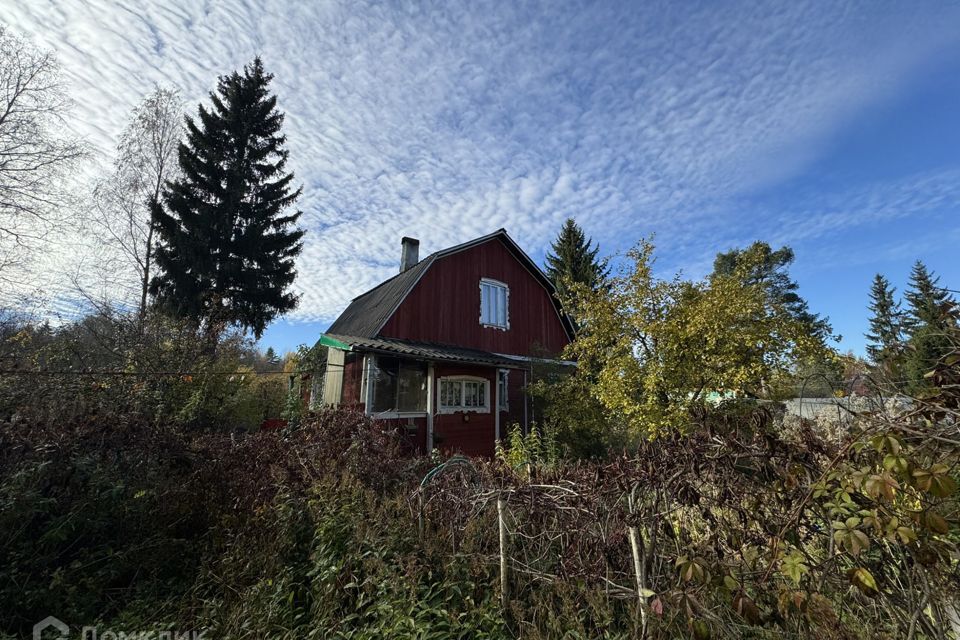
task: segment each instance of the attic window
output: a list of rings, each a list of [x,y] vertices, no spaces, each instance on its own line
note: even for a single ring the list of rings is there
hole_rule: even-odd
[[[484,326],[502,329],[509,329],[509,315],[508,311],[509,297],[509,289],[505,283],[485,278],[480,280],[480,309],[480,323]]]

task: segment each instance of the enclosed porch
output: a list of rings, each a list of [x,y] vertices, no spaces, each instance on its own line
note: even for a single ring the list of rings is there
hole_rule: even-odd
[[[496,443],[513,423],[527,427],[532,420],[532,406],[524,391],[531,378],[531,360],[474,350],[388,339],[373,339],[324,335],[319,343],[328,348],[327,366],[322,378],[322,388],[317,395],[325,405],[352,407],[400,428],[412,451],[428,453],[434,449],[472,456],[492,456]]]

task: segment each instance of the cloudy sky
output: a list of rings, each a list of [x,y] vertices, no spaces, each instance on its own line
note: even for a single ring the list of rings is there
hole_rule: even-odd
[[[574,216],[608,255],[626,250],[640,237],[656,234],[660,270],[702,276],[716,252],[762,239],[796,249],[794,272],[814,310],[830,316],[845,348],[862,351],[869,281],[878,270],[902,288],[913,259],[923,258],[950,287],[960,286],[960,2],[801,1],[769,2],[449,2],[406,4],[256,0],[2,0],[0,20],[58,54],[77,105],[70,124],[101,151],[98,161],[106,164],[130,110],[155,82],[179,87],[194,110],[221,75],[262,54],[286,119],[292,165],[306,189],[301,205],[309,233],[299,267],[300,309],[269,329],[264,342],[285,348],[314,340],[351,298],[397,271],[400,236],[417,236],[425,253],[504,227],[539,261],[565,217]]]

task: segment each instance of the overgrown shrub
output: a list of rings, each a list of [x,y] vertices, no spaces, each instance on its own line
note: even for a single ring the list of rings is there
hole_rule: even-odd
[[[510,637],[539,638],[949,638],[960,592],[956,570],[960,514],[957,487],[960,354],[944,359],[929,378],[936,392],[897,413],[865,412],[835,439],[824,439],[811,421],[801,421],[785,434],[768,408],[751,402],[696,411],[686,432],[644,442],[631,454],[593,462],[557,459],[545,437],[515,433],[502,461],[459,460],[427,476],[436,462],[403,455],[401,438],[357,413],[328,410],[306,418],[300,427],[279,432],[236,435],[116,422],[51,427],[19,422],[0,425],[0,561],[11,577],[0,589],[1,631],[22,635],[40,618],[53,614],[75,625],[100,622],[128,629],[207,629],[209,637],[239,638]],[[500,600],[501,559],[508,568],[504,609]]]
[[[605,408],[591,393],[583,378],[574,375],[569,371],[535,371],[537,379],[528,389],[528,393],[532,396],[543,424],[554,436],[558,447],[565,457],[583,459],[602,459],[610,455],[616,455],[636,445],[639,440],[635,434],[631,435],[626,424]]]
[[[12,320],[0,328],[0,419],[20,419],[39,424],[67,424],[86,421],[128,420],[203,429],[255,429],[268,417],[279,418],[286,392],[284,369],[267,364],[251,342],[238,334],[227,334],[213,345],[192,325],[150,313],[142,325],[137,317],[105,311],[59,327]]]
[[[225,434],[195,434],[169,427],[129,423],[81,424],[69,427],[37,426],[24,421],[0,424],[0,540],[0,559],[9,579],[0,584],[0,610],[7,630],[22,630],[49,614],[84,623],[145,611],[151,616],[177,617],[183,595],[195,587],[198,572],[209,559],[225,553],[228,544],[256,524],[268,521],[282,496],[306,496],[314,481],[334,469],[380,491],[396,484],[417,461],[399,456],[399,443],[360,414],[348,412],[322,412],[295,431],[282,434],[257,433],[235,439]]]
[[[545,467],[558,464],[561,460],[560,446],[557,440],[555,432],[551,429],[532,424],[529,430],[525,435],[522,427],[515,423],[508,428],[506,442],[497,442],[495,450],[495,456],[498,461],[512,469],[519,470],[534,465]]]

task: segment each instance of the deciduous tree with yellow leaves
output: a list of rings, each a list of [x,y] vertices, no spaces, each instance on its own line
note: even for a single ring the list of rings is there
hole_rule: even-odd
[[[585,330],[569,348],[567,355],[579,361],[578,375],[591,380],[590,390],[601,403],[640,436],[651,437],[688,427],[690,410],[712,392],[726,392],[742,397],[764,396],[775,380],[789,375],[795,363],[802,359],[834,357],[821,336],[789,310],[763,283],[752,282],[749,275],[757,269],[760,257],[746,252],[731,271],[715,272],[702,281],[683,280],[679,275],[667,280],[657,278],[653,273],[654,245],[645,239],[627,254],[626,264],[607,287],[595,290],[572,283],[566,304],[575,313]]]

